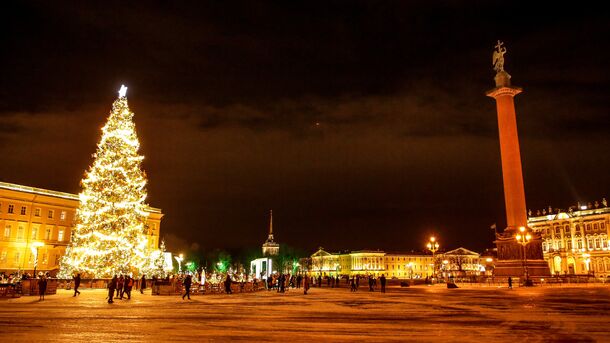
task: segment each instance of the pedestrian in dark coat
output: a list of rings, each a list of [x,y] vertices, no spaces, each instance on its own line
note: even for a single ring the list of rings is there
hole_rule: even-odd
[[[385,293],[386,281],[386,279],[383,273],[380,278],[381,290],[382,293]]]
[[[117,276],[115,275],[111,280],[108,285],[108,303],[113,303],[113,299],[115,290],[117,286]]]
[[[43,275],[42,274],[38,282],[39,292],[39,300],[44,300],[45,295],[47,286],[47,278]]]
[[[128,298],[126,299],[130,300],[131,296],[131,293],[134,282],[134,279],[130,276],[126,276],[124,283],[124,291],[127,295]]]
[[[142,275],[141,281],[140,284],[140,290],[141,294],[144,294],[144,290],[146,289],[146,280],[145,275]]]
[[[115,298],[118,298],[123,299],[124,292],[125,290],[124,286],[126,282],[124,281],[126,281],[122,274],[117,280],[116,287],[116,294]]]
[[[310,281],[309,277],[305,276],[303,279],[304,282],[303,287],[304,291],[304,295],[307,295],[308,290],[310,286]]]
[[[512,289],[512,279],[510,276],[508,279],[508,288],[511,289]]]
[[[79,272],[75,277],[74,275],[74,296],[80,295],[80,291],[78,291],[78,287],[79,288],[81,281],[81,277]]]
[[[191,275],[187,275],[183,282],[184,288],[185,288],[185,292],[182,297],[183,301],[186,296],[190,301],[190,289],[192,282]]]
[[[232,282],[232,281],[229,274],[227,274],[227,277],[224,283],[225,289],[225,293],[228,294],[232,294],[231,286]]]

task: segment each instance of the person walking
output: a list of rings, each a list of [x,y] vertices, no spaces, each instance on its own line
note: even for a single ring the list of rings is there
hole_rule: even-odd
[[[142,275],[142,277],[140,281],[140,293],[143,294],[144,294],[144,290],[145,290],[147,285],[146,284],[146,280],[145,275]]]
[[[353,275],[351,279],[350,290],[352,292],[356,292],[357,290],[356,279]]]
[[[382,293],[385,293],[386,281],[386,279],[383,273],[380,278],[381,290]]]
[[[512,289],[512,279],[510,276],[508,279],[508,288],[511,289]]]
[[[117,287],[117,276],[115,275],[108,284],[108,304],[113,303],[113,299],[116,287]]]
[[[182,297],[183,301],[186,296],[189,300],[191,300],[190,295],[190,290],[192,282],[192,278],[191,275],[187,275],[183,282],[183,285],[185,289],[185,293]]]
[[[43,275],[41,274],[38,282],[39,292],[39,301],[40,301],[44,300],[47,286],[47,278]]]
[[[78,295],[80,295],[80,291],[78,291],[79,285],[80,287],[81,279],[80,273],[77,273],[75,277],[74,275],[74,297]]]
[[[322,278],[321,273],[318,277],[318,287],[321,287],[322,285]]]
[[[303,279],[304,283],[303,284],[304,295],[307,295],[307,292],[309,288],[310,282],[310,280],[308,276],[305,276]]]
[[[227,272],[227,276],[226,279],[224,283],[225,289],[225,293],[228,294],[232,294],[231,286],[232,282],[230,275]],[[282,281],[282,288],[284,287]]]

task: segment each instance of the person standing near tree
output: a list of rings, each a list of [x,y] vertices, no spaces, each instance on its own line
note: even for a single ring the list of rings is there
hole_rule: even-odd
[[[113,299],[116,287],[117,287],[117,276],[115,275],[108,284],[108,303],[113,303]]]
[[[79,285],[80,287],[81,279],[80,273],[77,273],[75,277],[74,275],[74,296],[80,295],[80,291],[78,291]]]
[[[121,274],[119,278],[117,279],[116,288],[116,296],[113,297],[118,298],[123,299],[124,289],[125,280],[122,274]]]
[[[145,275],[142,275],[142,277],[140,283],[140,290],[141,294],[144,294],[144,290],[146,289],[146,280]]]
[[[131,292],[133,287],[134,281],[134,279],[130,276],[126,276],[125,283],[124,281],[125,287],[124,285],[125,290],[125,294],[126,292],[128,298],[126,299],[130,300],[131,296]]]

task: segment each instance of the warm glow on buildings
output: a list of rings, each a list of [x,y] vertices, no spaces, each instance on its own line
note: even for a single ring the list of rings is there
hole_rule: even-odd
[[[386,253],[384,251],[372,250],[357,251],[342,253],[329,253],[321,248],[311,256],[311,265],[310,272],[315,274],[332,275],[370,275],[379,276],[383,274],[387,277],[404,278],[424,278],[433,274],[433,257],[429,255],[413,253],[402,254]]]
[[[0,271],[10,272],[17,271],[33,271],[36,263],[37,271],[57,271],[59,267],[59,262],[67,246],[70,242],[71,232],[74,225],[74,218],[79,202],[78,195],[7,183],[0,181]],[[160,225],[163,215],[160,209],[147,207],[147,228],[148,250],[158,249],[159,243]]]
[[[601,203],[597,202],[591,204],[574,206],[566,211],[551,208],[538,211],[534,217],[530,213],[529,226],[536,232],[540,233],[543,240],[542,247],[545,258],[548,262],[552,275],[565,275],[592,274],[598,277],[610,277],[610,248],[608,240],[609,236],[610,210],[605,199]]]

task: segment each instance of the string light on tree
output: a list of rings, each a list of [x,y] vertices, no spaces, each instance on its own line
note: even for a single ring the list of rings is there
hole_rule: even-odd
[[[141,167],[143,156],[139,155],[139,142],[133,120],[134,113],[130,111],[126,96],[127,87],[122,85],[119,91],[119,96],[114,102],[108,119],[102,130],[102,136],[98,144],[93,163],[81,181],[82,191],[79,195],[80,203],[70,244],[61,262],[60,277],[69,277],[77,271],[89,277],[106,278],[118,274],[149,275],[156,274],[159,255],[147,248],[146,227],[146,219],[148,215],[146,211],[146,176]]]

